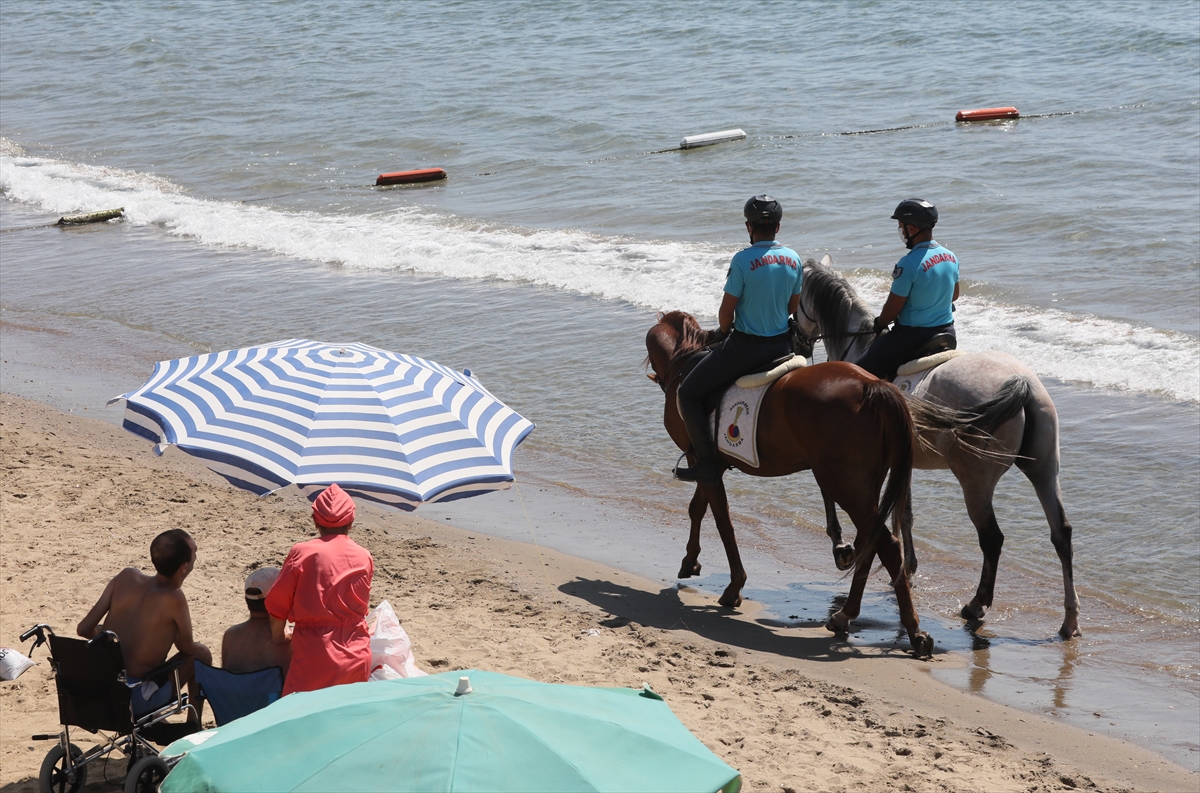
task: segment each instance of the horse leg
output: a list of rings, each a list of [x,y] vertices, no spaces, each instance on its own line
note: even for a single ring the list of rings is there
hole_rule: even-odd
[[[976,528],[980,547],[984,557],[979,584],[974,598],[962,608],[960,614],[963,619],[981,622],[992,604],[996,577],[1004,536],[998,526],[993,509],[993,497],[996,480],[982,481],[976,480],[961,482],[969,516]]]
[[[908,634],[914,654],[921,659],[932,655],[933,639],[920,629],[909,582],[902,565],[901,545],[886,529],[880,532],[876,552],[891,576],[902,624]],[[825,627],[836,633],[845,633],[850,621],[860,614],[862,598],[874,556],[860,558],[856,567],[853,581],[844,606],[830,618]],[[870,535],[870,529],[879,519],[874,511],[860,510],[856,521],[856,514],[850,513],[857,529],[856,550]]]
[[[860,614],[861,606],[861,601],[869,575],[874,556],[859,559],[855,566],[853,578],[849,592],[843,606],[829,618],[824,627],[831,632],[838,634],[844,634],[848,632],[849,623]],[[864,533],[859,532],[855,542],[855,548],[866,541]]]
[[[686,554],[682,561],[678,577],[685,578],[700,575],[701,565],[698,561],[698,556],[701,550],[700,541],[700,533],[701,523],[708,509],[708,499],[702,487],[698,486],[689,505],[688,512],[691,523],[690,535],[686,548]]]
[[[927,658],[932,655],[933,641],[929,634],[920,630],[919,619],[914,607],[909,579],[905,574],[901,552],[901,545],[893,535],[881,531],[877,552],[881,561],[891,576],[901,621],[908,634],[914,655],[918,658]]]
[[[842,531],[836,511],[836,504],[823,487],[821,493],[824,503],[827,522],[827,536],[832,540],[834,561],[838,570],[842,571],[849,570],[853,565],[854,548],[851,544],[843,542]]]
[[[1072,526],[1065,514],[1057,475],[1049,475],[1039,472],[1024,471],[1034,487],[1046,515],[1051,531],[1051,540],[1059,557],[1062,566],[1065,600],[1065,617],[1058,633],[1066,639],[1081,635],[1079,624],[1080,601],[1076,592],[1073,577]]]
[[[747,575],[742,565],[734,531],[730,517],[726,492],[722,481],[712,485],[702,485],[701,489],[706,492],[707,500],[711,507],[718,531],[727,555],[730,571],[731,582],[720,597],[719,604],[734,609],[742,604],[741,591],[747,580]]]
[[[911,497],[905,504],[901,534],[903,538],[903,547],[906,573],[910,578],[917,570],[918,562],[913,542],[911,530],[914,522]]]

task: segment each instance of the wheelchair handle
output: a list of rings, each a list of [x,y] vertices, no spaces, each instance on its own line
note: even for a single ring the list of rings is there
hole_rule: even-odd
[[[99,642],[110,641],[116,642],[119,641],[117,634],[110,630],[103,630],[94,637],[88,640],[87,643],[90,646]]]
[[[53,636],[53,629],[47,624],[37,624],[19,636],[19,641],[23,643],[28,640],[36,634],[39,638],[39,644],[45,641],[44,631],[49,631]]]

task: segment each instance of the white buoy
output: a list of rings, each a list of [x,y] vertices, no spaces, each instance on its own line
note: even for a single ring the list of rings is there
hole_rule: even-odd
[[[723,131],[683,137],[679,148],[684,149],[706,146],[730,141],[746,139],[746,133],[741,129],[733,129]]]

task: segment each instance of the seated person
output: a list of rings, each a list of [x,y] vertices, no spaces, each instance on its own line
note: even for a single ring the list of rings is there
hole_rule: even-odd
[[[276,567],[263,567],[253,571],[245,580],[244,589],[245,602],[249,610],[249,620],[232,626],[225,632],[222,643],[221,656],[223,668],[229,672],[244,673],[279,666],[285,679],[291,659],[291,644],[273,642],[269,617],[265,604],[266,597],[281,571]]]
[[[194,661],[198,659],[208,664],[212,663],[211,652],[204,645],[194,641],[188,602],[180,587],[195,565],[197,546],[192,537],[184,530],[174,529],[159,534],[151,543],[150,555],[157,574],[150,576],[134,568],[126,568],[111,579],[97,602],[76,628],[78,635],[86,639],[93,638],[106,629],[115,633],[119,640],[132,694],[134,713],[139,717],[169,703],[175,695],[171,684],[159,687],[151,681],[139,680],[148,672],[164,663],[173,644],[186,659],[179,672],[181,682],[187,683],[190,699],[196,710],[194,716],[197,726],[203,708],[194,674]]]
[[[313,519],[320,533],[318,538],[295,544],[286,558],[279,576],[266,597],[274,641],[292,644],[292,660],[283,690],[283,695],[368,680],[371,663],[370,636],[365,622],[373,573],[373,560],[369,552],[348,537],[355,515],[355,506],[351,497],[336,484],[331,484],[313,502]],[[294,629],[288,632],[286,624],[294,622]]]

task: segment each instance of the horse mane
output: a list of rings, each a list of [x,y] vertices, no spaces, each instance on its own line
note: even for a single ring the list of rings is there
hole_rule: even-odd
[[[677,341],[675,349],[668,364],[672,365],[682,357],[706,346],[714,340],[719,331],[708,331],[703,329],[693,315],[677,310],[663,313],[658,318],[658,322],[672,327],[677,332]],[[644,363],[649,364],[649,356]]]
[[[856,292],[842,275],[831,268],[810,259],[805,262],[803,287],[811,296],[806,302],[816,315],[822,333],[833,337],[842,332],[859,332],[871,330],[874,316],[872,309]],[[857,328],[850,326],[857,311],[863,318]]]

